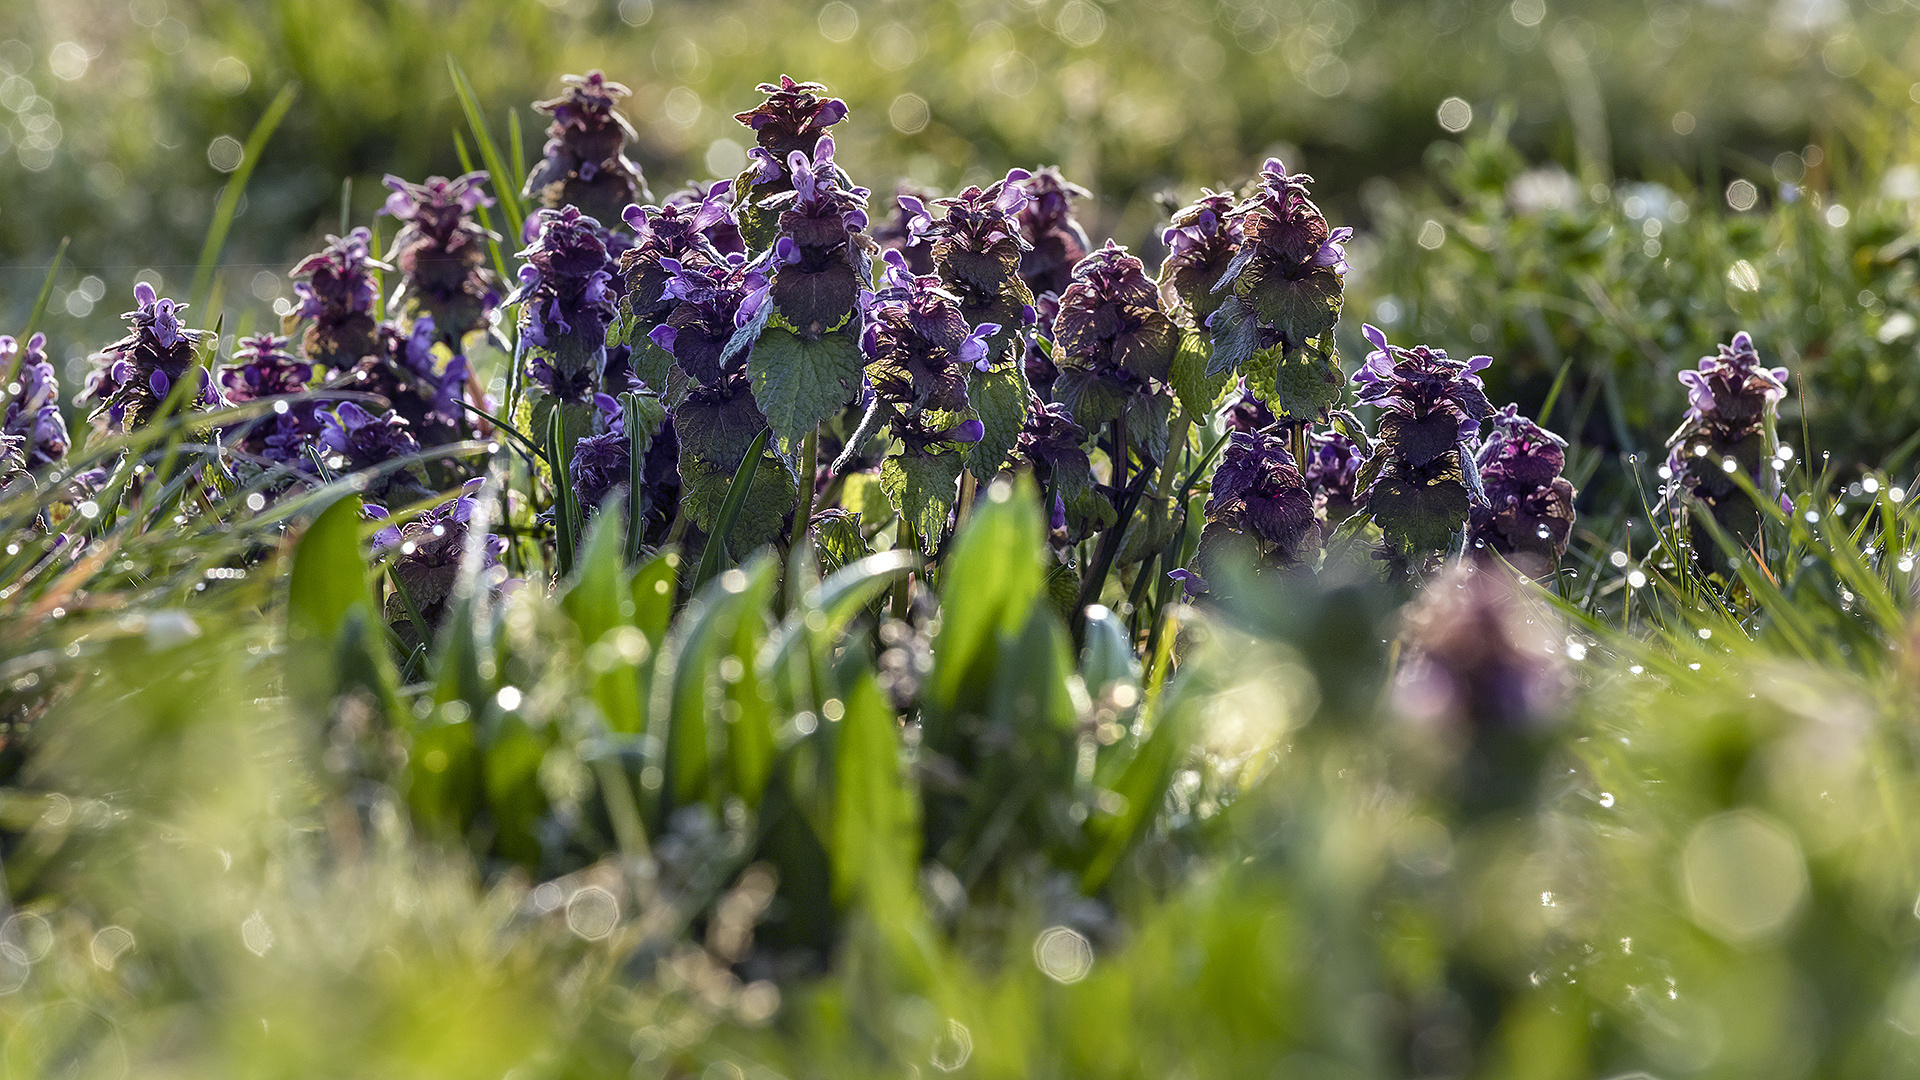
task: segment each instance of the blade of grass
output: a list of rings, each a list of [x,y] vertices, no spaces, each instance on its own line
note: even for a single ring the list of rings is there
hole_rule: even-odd
[[[552,470],[554,489],[553,511],[556,534],[556,555],[560,575],[564,578],[571,572],[581,526],[580,511],[570,480],[570,451],[564,435],[561,410],[556,408],[550,413],[547,458]]]
[[[19,338],[24,343],[34,333],[39,321],[46,311],[57,274],[70,243],[70,237],[63,237],[51,263],[38,296]],[[10,370],[5,381],[10,382],[15,374]],[[16,368],[20,360],[16,359]]]
[[[489,171],[495,193],[509,229],[508,236],[516,243],[521,236],[525,216],[505,160],[488,130],[475,92],[456,59],[449,53],[447,60],[450,76],[484,163]]]
[[[488,207],[483,204],[475,207],[476,220],[490,233],[487,241],[490,257],[495,271],[503,283],[512,279],[501,243],[496,237],[491,214]],[[452,134],[457,155],[464,173],[474,171],[473,164],[464,139],[456,129]]]
[[[766,443],[771,433],[770,429],[763,429],[750,446],[732,481],[713,530],[709,536],[693,584],[695,590],[717,575],[725,558],[725,539],[740,511],[752,482]]]
[[[257,164],[267,142],[286,115],[298,94],[298,83],[289,83],[280,90],[256,124],[245,143],[240,164],[230,177],[215,210],[199,259],[190,294],[192,303],[199,305],[206,300],[217,261],[253,169]]]

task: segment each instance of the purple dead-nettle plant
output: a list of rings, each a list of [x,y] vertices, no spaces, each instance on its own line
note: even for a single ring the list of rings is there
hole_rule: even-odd
[[[901,250],[909,268],[915,274],[933,274],[935,270],[930,247],[917,241],[920,234],[914,226],[925,219],[925,206],[939,197],[935,193],[910,186],[903,182],[896,188],[893,213],[872,223],[868,232],[880,248]]]
[[[298,299],[297,317],[312,321],[302,340],[302,349],[308,360],[342,371],[376,350],[376,308],[379,298],[373,272],[392,269],[371,257],[371,232],[365,226],[352,230],[346,237],[329,236],[327,248],[304,259],[289,272],[294,278],[305,278],[293,286]]]
[[[520,284],[508,303],[519,303],[520,348],[527,358],[529,380],[535,388],[533,421],[536,434],[544,437],[550,409],[563,408],[563,429],[569,442],[589,433],[592,393],[600,390],[605,367],[607,328],[616,315],[613,274],[603,228],[572,205],[559,210],[539,210],[537,239],[517,256],[526,261],[519,272]]]
[[[1727,344],[1719,345],[1715,356],[1701,358],[1697,369],[1679,372],[1679,379],[1688,391],[1688,409],[1678,430],[1668,439],[1669,455],[1663,469],[1666,508],[1676,514],[1689,502],[1706,507],[1715,521],[1738,541],[1751,546],[1758,542],[1760,510],[1741,489],[1736,477],[1744,476],[1755,488],[1773,498],[1780,498],[1779,476],[1770,466],[1775,454],[1777,406],[1786,395],[1787,368],[1763,366],[1750,334],[1742,330]],[[1695,552],[1721,569],[1717,544],[1696,525]]]
[[[1497,813],[1509,818],[1515,807],[1537,800],[1551,731],[1566,713],[1572,683],[1560,650],[1566,628],[1511,575],[1461,561],[1430,582],[1404,614],[1400,638],[1403,656],[1389,693],[1392,706],[1444,767],[1441,781],[1468,817]]]
[[[1476,551],[1504,556],[1531,576],[1550,574],[1564,553],[1575,518],[1573,502],[1576,493],[1570,482],[1559,474],[1565,465],[1565,440],[1518,413],[1517,405],[1509,405],[1491,417],[1491,432],[1476,454],[1477,466],[1488,503],[1472,509],[1470,538]]]
[[[743,379],[747,350],[727,351],[735,333],[755,320],[769,302],[771,283],[760,260],[750,264],[744,256],[734,255],[716,260],[704,257],[660,260],[668,276],[661,297],[672,302],[665,319],[647,333],[650,341],[670,353],[681,370],[706,389],[720,389]]]
[[[692,520],[702,528],[712,527],[727,486],[756,438],[769,426],[754,396],[746,365],[756,346],[743,331],[764,320],[771,287],[763,259],[751,263],[738,253],[716,260],[709,255],[690,253],[686,261],[663,258],[661,265],[670,275],[663,294],[674,302],[665,320],[647,333],[652,343],[672,355],[676,367],[694,383],[673,411],[673,426],[678,445],[681,475]],[[766,520],[778,521],[777,515],[758,513],[762,504],[754,499],[747,508],[765,531]],[[762,462],[759,466],[763,479],[781,468]]]
[[[200,381],[200,389],[191,399],[202,407],[218,407],[222,400],[212,380],[195,364],[195,349],[209,334],[184,327],[180,316],[188,306],[157,296],[152,286],[143,281],[134,288],[138,308],[123,315],[132,328],[130,334],[91,357],[95,366],[77,403],[96,405],[93,417],[104,417],[110,431],[132,431],[150,424],[177,384],[193,371]]]
[[[1214,290],[1236,255],[1243,239],[1241,219],[1229,215],[1236,201],[1231,194],[1204,189],[1200,199],[1175,213],[1161,237],[1169,250],[1160,270],[1160,284],[1172,292],[1169,303],[1177,298],[1195,327],[1204,326],[1226,296]]]
[[[990,322],[1000,328],[991,344],[996,363],[1036,320],[1032,293],[1018,273],[1025,244],[1017,217],[1029,200],[1023,184],[1032,174],[1016,168],[986,188],[971,186],[954,196],[936,200],[929,206],[911,195],[898,198],[911,217],[908,227],[914,242],[930,244],[935,271],[959,302],[961,313],[971,327]],[[1024,392],[1017,405],[1024,410]]]
[[[231,363],[221,369],[220,381],[229,404],[238,404],[300,394],[307,390],[313,374],[313,365],[287,352],[288,338],[268,334],[240,339]],[[305,446],[319,435],[321,427],[314,401],[277,403],[272,413],[233,426],[230,446],[247,455],[278,464],[299,467],[306,465]]]
[[[811,154],[822,134],[849,114],[845,102],[829,96],[824,84],[798,82],[783,74],[776,84],[759,84],[756,89],[767,96],[765,101],[752,110],[736,114],[735,119],[753,130],[757,145],[749,150],[755,197],[773,194],[789,188],[788,163],[793,153]]]
[[[1085,431],[1075,423],[1062,404],[1041,401],[1037,397],[1029,400],[1027,419],[1017,443],[1015,455],[1029,464],[1050,508],[1050,527],[1054,530],[1066,530],[1069,542],[1084,539],[1091,531],[1113,525],[1117,516],[1110,502],[1094,484]]]
[[[1338,319],[1343,295],[1344,245],[1353,230],[1332,228],[1307,193],[1308,176],[1288,173],[1278,158],[1266,161],[1255,193],[1229,210],[1210,236],[1204,222],[1209,214],[1218,215],[1217,200],[1190,209],[1193,246],[1188,249],[1188,266],[1217,258],[1216,244],[1224,242],[1236,225],[1241,234],[1234,255],[1208,293],[1218,294],[1219,304],[1203,320],[1215,346],[1209,376],[1244,367],[1258,391],[1279,416],[1312,422],[1339,401],[1345,385],[1328,335]],[[1284,364],[1301,368],[1281,378],[1279,367]],[[1306,348],[1320,338],[1317,349]]]
[[[1211,495],[1205,507],[1205,521],[1192,570],[1211,582],[1229,580],[1233,571],[1249,572],[1311,568],[1323,540],[1315,511],[1315,499],[1282,437],[1271,434],[1233,431],[1212,480]],[[1186,580],[1190,590],[1199,591],[1191,579]]]
[[[350,400],[317,412],[320,428],[318,443],[323,464],[335,473],[348,473],[371,469],[419,452],[421,448],[407,421],[392,409],[377,415]],[[405,469],[388,471],[371,479],[367,490],[371,496],[381,499],[395,493],[408,498],[425,496],[428,489]]]
[[[680,300],[667,289],[676,272],[664,264],[671,259],[677,266],[724,263],[729,255],[745,256],[744,243],[723,252],[716,239],[738,239],[738,223],[731,205],[732,181],[719,181],[697,202],[670,202],[663,206],[626,206],[622,216],[636,237],[632,246],[618,257],[618,275],[622,290],[621,304],[642,334],[662,325]]]
[[[1264,401],[1258,397],[1248,388],[1246,380],[1241,378],[1235,399],[1224,411],[1222,419],[1229,430],[1251,433],[1265,431],[1274,427],[1277,420]]]
[[[404,640],[421,641],[443,623],[471,542],[480,543],[481,584],[490,589],[504,585],[508,576],[498,557],[506,551],[506,540],[492,532],[473,540],[471,527],[483,481],[477,478],[467,482],[456,495],[411,520],[377,530],[372,543],[377,553],[390,554],[392,572],[400,588],[388,601],[387,618]],[[386,508],[369,503],[364,509],[369,519],[388,520]],[[410,625],[415,612],[427,624],[424,628]]]
[[[1492,363],[1489,357],[1477,356],[1465,361],[1451,360],[1444,351],[1421,346],[1410,349],[1390,345],[1381,330],[1366,324],[1362,333],[1376,347],[1353,378],[1359,400],[1381,410],[1374,449],[1356,480],[1366,510],[1385,537],[1389,555],[1403,562],[1449,549],[1455,533],[1466,524],[1471,506],[1486,504],[1472,451],[1481,423],[1493,413],[1478,373]]]
[[[981,441],[987,429],[969,400],[968,386],[974,376],[993,367],[989,341],[1000,328],[991,322],[970,328],[962,313],[959,300],[936,275],[913,275],[901,251],[885,251],[880,288],[865,299],[866,323],[860,342],[874,399],[836,468],[843,468],[869,436],[884,426],[901,449],[882,462],[881,483],[890,500],[929,550],[939,537],[954,498],[955,485],[973,447]]]
[[[441,446],[467,437],[473,428],[463,405],[471,371],[465,356],[451,353],[441,360],[445,348],[432,316],[422,313],[407,332],[392,324],[382,324],[378,332],[379,345],[373,354],[363,358],[338,385],[346,389],[377,395],[407,421],[415,438],[425,446]]]
[[[958,299],[934,275],[913,275],[900,251],[885,252],[881,287],[869,297],[861,347],[868,360],[867,377],[875,395],[872,410],[912,451],[938,444],[978,439],[969,417],[968,377],[989,361],[984,338],[999,329],[991,325],[970,329],[960,311]]]
[[[868,189],[854,185],[834,160],[833,137],[822,134],[810,156],[797,150],[788,156],[787,171],[792,187],[761,201],[762,210],[777,214],[778,236],[774,244],[772,301],[775,309],[798,334],[811,339],[844,325],[853,313],[867,276],[867,251],[873,244],[866,236]]]
[[[1093,250],[1087,234],[1073,216],[1072,204],[1075,199],[1090,197],[1090,192],[1064,179],[1056,167],[1046,165],[1020,183],[1028,199],[1017,215],[1022,237],[1028,246],[1022,253],[1019,272],[1034,296],[1052,293],[1059,296],[1071,284],[1073,267]]]
[[[636,451],[641,454],[642,485],[639,510],[649,541],[663,536],[676,509],[678,493],[677,444],[672,425],[657,400],[647,396],[638,397],[641,431],[628,432],[624,405],[611,395],[599,394],[595,398],[597,432],[580,440],[574,446],[570,464],[570,475],[583,516],[591,517],[614,495],[631,496],[633,456]]]
[[[495,203],[480,187],[489,177],[483,170],[452,178],[432,177],[420,185],[389,175],[384,181],[393,190],[382,211],[402,222],[387,260],[404,275],[389,304],[390,312],[410,319],[424,312],[433,316],[440,335],[458,351],[465,334],[490,327],[492,315],[501,302],[500,283],[486,267],[489,239],[500,239],[477,223],[473,212]]]
[[[1111,241],[1074,268],[1073,283],[1062,296],[1054,328],[1055,362],[1060,370],[1053,392],[1079,425],[1091,431],[1107,423],[1118,423],[1127,436],[1122,454],[1138,447],[1146,459],[1156,461],[1166,452],[1171,398],[1164,385],[1177,344],[1177,330],[1161,306],[1160,293],[1139,260]]]
[[[7,388],[8,398],[0,431],[24,438],[24,460],[27,468],[37,470],[64,458],[70,446],[69,432],[58,402],[59,389],[54,368],[46,352],[45,334],[35,333],[26,341],[24,355],[13,337],[0,336],[0,372],[12,370],[17,356],[19,365],[14,379]]]
[[[1308,456],[1304,476],[1316,500],[1316,508],[1328,530],[1351,518],[1358,508],[1357,478],[1365,456],[1352,439],[1340,432],[1331,430],[1308,433]]]
[[[550,210],[573,206],[599,221],[614,222],[623,208],[637,202],[652,202],[640,170],[624,153],[626,144],[638,136],[616,106],[631,93],[627,87],[607,80],[600,70],[591,70],[585,76],[569,75],[562,77],[568,88],[560,97],[535,103],[534,108],[552,117],[542,159],[528,175],[522,194]]]
[[[746,253],[747,249],[737,218],[731,211],[734,199],[734,179],[720,179],[711,181],[690,181],[689,186],[668,196],[660,205],[676,208],[702,216],[701,232],[720,254]],[[716,204],[728,210],[723,216],[708,216],[705,212],[708,204]]]

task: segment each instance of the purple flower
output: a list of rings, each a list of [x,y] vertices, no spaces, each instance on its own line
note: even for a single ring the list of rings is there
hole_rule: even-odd
[[[236,404],[305,392],[312,377],[312,366],[286,352],[287,339],[268,334],[241,339],[232,363],[222,368],[219,378],[229,402]],[[313,401],[280,404],[274,414],[242,422],[229,429],[232,444],[240,451],[267,460],[298,467],[305,464],[304,444],[319,434],[320,426]]]
[[[138,309],[124,314],[132,332],[92,357],[96,366],[77,402],[97,404],[94,416],[104,414],[111,431],[131,431],[150,423],[175,384],[191,370],[199,370],[201,391],[196,400],[201,407],[216,407],[222,403],[217,387],[195,363],[194,349],[207,333],[184,328],[179,318],[186,306],[157,296],[151,285],[143,282],[134,287]]]
[[[1477,549],[1509,558],[1534,577],[1550,572],[1563,555],[1574,520],[1574,488],[1559,474],[1564,465],[1564,440],[1519,414],[1517,405],[1511,405],[1492,416],[1492,431],[1475,456],[1488,505],[1472,508],[1470,537]]]
[[[623,301],[631,316],[650,329],[666,318],[675,301],[665,290],[674,273],[662,264],[668,259],[680,264],[722,263],[729,254],[744,254],[744,243],[740,241],[739,225],[731,204],[731,181],[719,181],[697,202],[670,202],[664,206],[627,206],[622,216],[636,236],[633,245],[619,256],[618,273],[623,289]],[[725,249],[717,240],[728,240]]]
[[[440,446],[467,437],[472,428],[462,404],[471,372],[464,355],[454,354],[442,365],[438,363],[435,347],[439,339],[434,318],[423,313],[406,333],[390,322],[378,328],[378,346],[373,354],[363,358],[343,380],[345,387],[379,396],[407,422],[414,437],[425,446]]]
[[[1681,425],[1668,442],[1669,454],[1665,467],[1668,482],[1663,502],[1677,512],[1687,497],[1706,507],[1727,533],[1751,543],[1758,536],[1759,512],[1738,485],[1736,475],[1744,475],[1757,489],[1778,496],[1779,476],[1766,466],[1770,428],[1786,390],[1787,369],[1763,367],[1750,334],[1742,330],[1727,344],[1719,345],[1716,356],[1701,358],[1697,370],[1682,371],[1678,377],[1688,392],[1688,408]],[[1717,545],[1710,537],[1696,536],[1695,551],[1715,569],[1721,569]]]
[[[1117,416],[1128,398],[1154,396],[1158,381],[1166,379],[1177,343],[1177,330],[1162,308],[1159,292],[1138,259],[1111,242],[1079,263],[1073,270],[1073,282],[1061,297],[1053,334],[1055,345],[1054,361],[1061,370],[1053,391],[1084,427],[1092,428]]]
[[[465,482],[458,494],[409,521],[381,529],[373,537],[376,552],[392,552],[392,569],[405,595],[397,591],[387,604],[387,617],[404,639],[421,641],[444,621],[470,541],[472,523],[482,479]],[[490,533],[480,538],[483,581],[489,588],[498,588],[507,575],[498,558],[506,549],[505,538]],[[369,503],[363,509],[371,520],[388,520],[386,508]],[[427,624],[424,628],[410,625],[415,612]]]
[[[1072,268],[1090,252],[1091,245],[1084,230],[1072,216],[1072,200],[1090,196],[1088,191],[1065,180],[1055,166],[1041,168],[1019,184],[1028,199],[1017,215],[1021,236],[1027,247],[1022,253],[1019,272],[1033,294],[1063,293],[1071,283]]]
[[[607,80],[600,70],[591,70],[586,76],[565,75],[566,91],[560,97],[534,103],[534,108],[553,117],[541,160],[527,176],[522,196],[537,199],[542,207],[556,210],[572,205],[594,219],[612,222],[623,207],[638,201],[652,201],[639,168],[624,155],[625,145],[638,136],[616,105],[631,93],[626,86]]]
[[[1551,723],[1559,713],[1567,686],[1554,649],[1555,630],[1542,612],[1530,612],[1511,577],[1463,565],[1430,585],[1406,615],[1402,637],[1407,651],[1391,692],[1396,709],[1410,720],[1461,730],[1478,743],[1535,730]],[[1498,779],[1530,785],[1531,777],[1479,778],[1482,785]]]
[[[390,409],[377,417],[354,402],[344,402],[331,409],[317,410],[321,426],[318,441],[330,467],[343,472],[359,471],[419,452],[421,448],[406,420]]]
[[[1221,292],[1230,288],[1238,302],[1255,316],[1260,333],[1255,341],[1259,348],[1281,343],[1289,352],[1331,329],[1337,319],[1343,293],[1344,247],[1353,230],[1331,228],[1306,191],[1312,177],[1289,173],[1276,157],[1263,166],[1258,191],[1226,213],[1226,220],[1240,229],[1241,237],[1233,258],[1209,292]],[[1204,201],[1195,208],[1192,225],[1199,227],[1205,215],[1218,210]]]
[[[828,96],[825,85],[797,81],[783,74],[777,84],[760,84],[756,89],[768,97],[755,109],[736,114],[735,119],[754,130],[758,145],[752,159],[763,167],[753,182],[758,186],[765,184],[781,191],[787,184],[785,166],[794,152],[811,152],[826,129],[844,119],[848,111],[845,102]]]
[[[1254,394],[1243,377],[1239,380],[1238,395],[1234,403],[1226,408],[1223,418],[1228,430],[1255,433],[1271,427],[1278,421],[1266,402]]]
[[[1492,363],[1490,356],[1475,356],[1464,362],[1450,359],[1445,352],[1422,345],[1409,349],[1390,345],[1381,331],[1369,324],[1363,327],[1363,335],[1376,346],[1353,377],[1359,399],[1381,409],[1380,440],[1411,465],[1423,465],[1444,453],[1456,450],[1477,435],[1481,421],[1493,414],[1478,373]]]
[[[1233,432],[1215,474],[1205,512],[1209,528],[1218,526],[1253,537],[1268,562],[1289,567],[1311,557],[1320,545],[1313,497],[1282,439],[1276,436]]]
[[[312,377],[312,366],[285,352],[289,339],[268,334],[241,339],[232,363],[221,369],[220,380],[229,402],[238,403],[304,392]]]
[[[392,269],[371,257],[371,231],[363,227],[352,230],[346,237],[329,236],[327,248],[302,260],[290,272],[293,277],[306,279],[293,287],[300,300],[296,315],[313,321],[302,343],[308,358],[333,368],[347,368],[374,348],[375,308],[378,298],[371,271]]]
[[[765,198],[760,205],[765,211],[777,213],[778,235],[774,260],[776,271],[772,295],[777,310],[795,327],[815,335],[844,323],[853,311],[861,289],[860,248],[850,241],[867,227],[867,189],[855,186],[833,160],[834,144],[831,136],[822,134],[810,157],[797,150],[787,156],[792,188]]]
[[[665,322],[648,333],[650,340],[673,355],[684,372],[708,387],[716,387],[730,375],[743,370],[750,349],[742,349],[722,363],[722,354],[738,329],[750,323],[767,302],[771,286],[766,274],[750,265],[743,256],[735,255],[716,261],[703,257],[686,261],[670,258],[661,260],[661,266],[668,276],[660,298],[672,303]]]
[[[1170,250],[1161,268],[1161,282],[1171,285],[1198,325],[1204,325],[1224,297],[1213,289],[1231,264],[1243,238],[1241,218],[1229,216],[1235,202],[1231,194],[1203,189],[1202,198],[1175,214],[1161,238]]]
[[[1073,528],[1069,538],[1079,540],[1090,530],[1111,525],[1117,516],[1110,503],[1093,487],[1090,457],[1085,448],[1087,432],[1075,423],[1063,405],[1030,398],[1025,423],[1016,442],[1015,456],[1029,464],[1043,490],[1053,493],[1053,529]]]
[[[921,232],[930,222],[925,201],[937,198],[932,193],[908,188],[903,182],[896,191],[894,215],[872,224],[870,234],[882,249],[902,250],[911,271],[916,274],[931,274],[935,272],[930,246],[917,242]]]
[[[912,274],[899,251],[884,252],[882,286],[867,303],[867,323],[860,343],[869,360],[867,375],[877,399],[890,409],[896,432],[911,443],[924,444],[944,439],[948,424],[929,428],[920,419],[925,411],[958,415],[968,409],[967,379],[976,362],[962,355],[980,356],[978,331],[969,330],[956,297],[944,288],[938,276]]]
[[[1404,562],[1417,553],[1434,553],[1449,547],[1453,533],[1466,523],[1470,506],[1485,504],[1470,447],[1482,421],[1493,413],[1478,373],[1492,362],[1481,355],[1464,362],[1450,359],[1445,352],[1423,346],[1407,349],[1390,345],[1382,332],[1368,324],[1362,332],[1376,346],[1354,377],[1359,399],[1381,409],[1375,448],[1358,478],[1365,507],[1385,536],[1391,553]]]
[[[571,383],[585,374],[596,381],[604,369],[606,329],[616,313],[610,286],[613,278],[604,231],[595,220],[582,214],[576,206],[558,210],[539,210],[537,240],[516,255],[527,261],[520,271],[520,284],[507,302],[521,304],[520,329],[524,342],[543,350],[536,358],[560,372]]]
[[[1362,464],[1360,452],[1352,440],[1336,430],[1309,433],[1309,455],[1304,476],[1330,526],[1337,525],[1352,515],[1357,507],[1357,477]]]
[[[1027,170],[1015,169],[985,188],[971,186],[957,195],[934,201],[931,209],[914,196],[900,195],[897,200],[908,216],[906,224],[910,244],[930,244],[935,271],[957,299],[963,318],[970,327],[990,323],[1002,327],[989,346],[995,359],[1006,356],[1034,320],[1033,295],[1019,275],[1020,258],[1027,245],[1021,236],[1018,215],[1030,200],[1022,184],[1031,177]],[[932,216],[933,208],[943,212],[938,220]]]
[[[54,368],[47,355],[45,334],[35,333],[27,342],[17,375],[18,389],[7,402],[0,431],[7,435],[22,437],[25,467],[36,469],[64,458],[70,445],[68,429],[58,404],[58,385]],[[11,336],[0,336],[0,373],[13,370],[14,358],[19,354],[19,345]]]
[[[501,298],[496,278],[486,267],[488,239],[499,239],[478,224],[472,216],[477,208],[495,204],[479,186],[487,180],[487,173],[478,170],[455,178],[433,177],[418,185],[390,175],[384,181],[393,190],[383,209],[402,223],[388,260],[404,274],[391,308],[405,312],[424,311],[433,315],[442,336],[456,346],[466,333],[486,327]]]

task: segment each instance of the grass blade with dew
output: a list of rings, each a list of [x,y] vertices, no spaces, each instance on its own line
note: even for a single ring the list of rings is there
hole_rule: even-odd
[[[218,258],[238,209],[251,173],[258,162],[267,142],[284,118],[298,95],[298,83],[287,83],[272,100],[244,144],[241,161],[230,177],[215,210],[199,259],[190,293],[192,304],[201,305],[208,295]],[[206,309],[199,306],[203,319]]]

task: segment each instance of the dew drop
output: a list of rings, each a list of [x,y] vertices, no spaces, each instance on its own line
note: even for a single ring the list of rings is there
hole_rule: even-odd
[[[1609,792],[1602,791],[1597,800],[1601,807],[1606,808],[1612,808],[1615,804],[1614,796]]]

